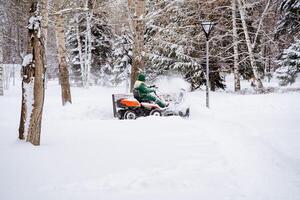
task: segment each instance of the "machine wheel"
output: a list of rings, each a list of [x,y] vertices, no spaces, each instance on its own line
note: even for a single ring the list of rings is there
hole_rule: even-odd
[[[152,110],[151,110],[149,115],[152,116],[162,116],[162,112],[160,110],[156,109]]]
[[[137,117],[136,113],[134,111],[128,110],[127,110],[124,115],[124,119],[127,120],[135,120]]]
[[[125,112],[127,111],[123,110],[119,110],[118,113],[118,118],[121,120],[125,119],[124,118]]]

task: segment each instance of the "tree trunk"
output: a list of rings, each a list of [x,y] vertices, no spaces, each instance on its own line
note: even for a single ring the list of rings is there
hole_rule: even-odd
[[[19,139],[25,139],[25,138],[28,134],[29,125],[30,121],[30,117],[32,112],[33,106],[33,92],[34,80],[34,76],[33,57],[32,59],[33,54],[31,54],[32,50],[32,47],[30,43],[28,47],[28,52],[29,54],[24,57],[24,60],[22,66],[22,75],[23,79],[22,80],[22,96],[21,109],[21,113],[19,129]],[[29,36],[28,40],[31,41],[30,37],[30,33]]]
[[[254,77],[254,82],[257,89],[262,89],[263,87],[263,85],[260,77],[259,74],[258,68],[256,64],[255,59],[253,52],[252,46],[249,34],[246,22],[246,14],[242,2],[241,4],[241,0],[237,0],[239,5],[240,6],[238,6],[241,18],[243,29],[245,37],[248,50],[249,56],[250,61]]]
[[[44,59],[44,65],[46,71],[47,69],[47,58],[48,44],[48,37],[49,19],[49,14],[48,14],[50,9],[51,9],[50,5],[52,2],[52,0],[40,0],[41,10],[41,14],[43,18],[42,19],[41,29],[43,37],[42,39],[45,51],[44,54],[45,54]],[[45,75],[45,89],[46,87],[48,82],[47,79],[47,75]]]
[[[133,87],[138,75],[138,73],[143,72],[145,71],[144,62],[144,20],[143,18],[145,5],[145,1],[143,0],[135,0],[134,3],[134,10],[133,8],[132,1],[128,0],[129,11],[131,12],[135,11],[133,12],[135,13],[131,13],[131,17],[133,28],[133,37],[134,35],[133,42],[133,59],[131,73],[131,89],[132,91]]]
[[[238,61],[239,59],[238,50],[238,36],[237,29],[236,12],[236,0],[232,0],[232,15],[233,33],[233,39],[234,57],[234,86],[236,93],[238,90],[239,92],[241,88],[240,81],[239,65]]]
[[[84,87],[88,88],[90,83],[90,72],[91,68],[92,52],[92,30],[91,32],[92,26],[93,10],[94,4],[94,0],[86,0],[85,8],[89,11],[86,12],[86,22],[85,47],[85,58],[84,76]]]
[[[62,98],[62,103],[64,106],[67,102],[72,103],[71,97],[71,93],[69,80],[69,76],[68,67],[66,59],[66,54],[65,37],[63,23],[63,16],[59,14],[59,15],[54,16],[56,17],[55,24],[56,30],[55,28],[58,52],[59,68],[60,79]]]
[[[58,51],[58,57],[59,73],[59,77],[61,88],[62,99],[62,103],[64,106],[67,102],[72,103],[70,86],[69,79],[69,75],[68,66],[66,58],[67,58],[66,54],[65,35],[64,28],[63,17],[62,13],[55,15],[55,28],[56,44]],[[57,12],[58,10],[59,12],[59,7],[61,4],[61,0],[54,0],[54,6]]]
[[[92,10],[90,10],[86,15],[87,29],[86,33],[87,47],[86,68],[86,86],[89,87],[90,81],[90,72],[91,68],[92,52],[92,35],[91,31],[92,27],[91,23],[93,15]]]
[[[79,26],[79,14],[76,14],[76,22],[75,26],[76,32],[76,37],[78,46],[77,49],[79,53],[79,59],[80,63],[81,75],[82,85],[85,86],[84,80],[85,81],[84,75],[85,71],[84,73],[85,68],[84,65],[84,61],[82,51],[82,46],[80,37]]]
[[[45,73],[44,56],[44,44],[42,40],[42,35],[45,30],[41,31],[41,27],[43,27],[43,23],[42,19],[46,16],[40,16],[40,2],[35,1],[31,0],[32,5],[30,10],[31,16],[29,21],[28,30],[28,41],[29,41],[27,54],[24,58],[22,66],[23,66],[22,96],[22,106],[20,123],[19,132],[19,138],[24,140],[26,133],[27,137],[27,141],[32,143],[34,145],[40,145],[41,128],[43,108],[44,102],[44,89],[45,91],[44,82]]]
[[[35,35],[33,39],[34,59],[35,68],[34,83],[34,99],[32,115],[31,115],[27,141],[31,142],[34,145],[40,145],[41,125],[44,100],[44,77],[45,73],[44,60],[44,47],[42,42],[38,35]]]

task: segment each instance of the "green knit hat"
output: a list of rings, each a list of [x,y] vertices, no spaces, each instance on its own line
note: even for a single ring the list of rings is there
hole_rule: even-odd
[[[146,78],[146,76],[145,75],[141,73],[141,74],[138,75],[138,79],[139,81],[143,81],[144,82]]]

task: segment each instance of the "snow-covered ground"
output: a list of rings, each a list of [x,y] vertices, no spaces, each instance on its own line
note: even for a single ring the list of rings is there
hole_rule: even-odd
[[[223,92],[211,93],[211,110],[205,108],[205,92],[190,93],[187,99],[191,106],[191,119],[153,117],[141,118],[135,121],[120,121],[112,118],[111,94],[124,90],[95,87],[88,89],[72,88],[73,104],[65,107],[61,107],[60,89],[57,83],[50,82],[47,88],[42,129],[41,146],[36,147],[17,139],[20,110],[20,87],[10,88],[4,97],[0,97],[0,200],[7,200],[141,200],[205,200],[300,200],[300,92],[284,92],[280,90],[275,93],[260,95],[249,94],[245,95]]]

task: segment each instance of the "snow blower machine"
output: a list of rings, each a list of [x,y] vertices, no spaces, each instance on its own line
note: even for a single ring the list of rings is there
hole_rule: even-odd
[[[162,109],[157,103],[149,101],[142,101],[134,95],[130,94],[112,94],[113,108],[113,113],[115,118],[129,120],[133,120],[139,117],[154,116],[180,116],[185,118],[189,117],[190,112],[190,108],[184,104],[185,90],[181,90],[180,93],[163,94],[159,95],[160,99],[164,100],[168,106]],[[157,95],[156,93],[153,94]]]

